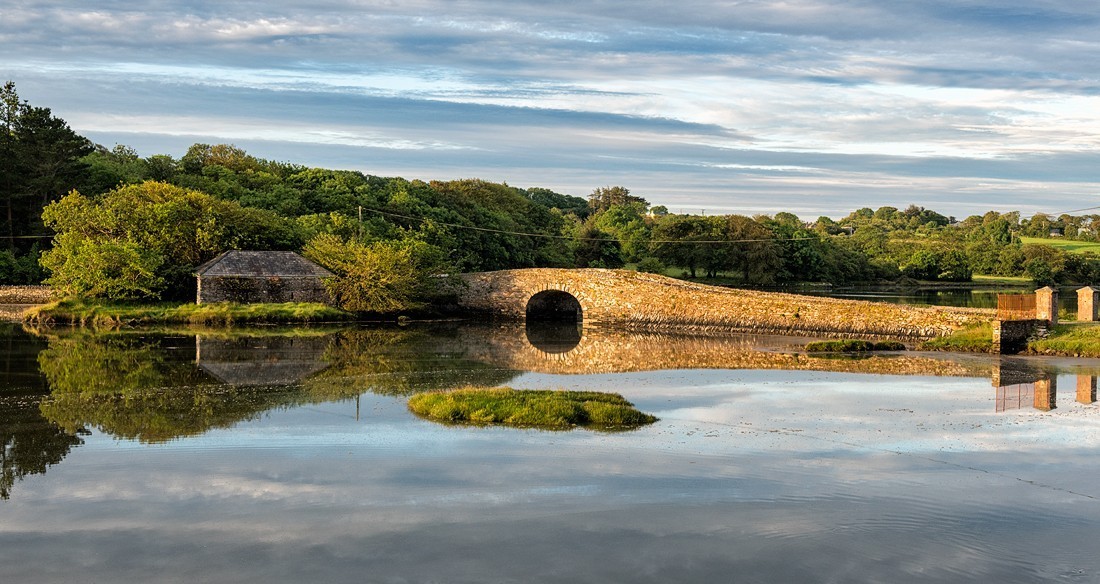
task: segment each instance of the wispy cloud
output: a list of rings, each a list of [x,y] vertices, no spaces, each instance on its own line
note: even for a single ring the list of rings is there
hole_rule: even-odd
[[[257,154],[386,174],[424,172],[423,178],[481,175],[513,184],[538,184],[583,195],[597,185],[620,182],[660,203],[735,209],[788,206],[795,212],[844,214],[854,206],[921,204],[959,215],[991,207],[1038,210],[1035,196],[1081,202],[1100,190],[1100,168],[1094,155],[1100,140],[1100,79],[1091,65],[1100,55],[1094,32],[1100,8],[1067,0],[926,2],[810,0],[787,2],[545,2],[476,0],[470,2],[333,0],[317,3],[292,0],[241,4],[178,0],[141,4],[107,1],[81,6],[57,0],[16,1],[0,7],[0,74],[16,81],[22,95],[55,111],[96,140],[124,139],[181,154],[191,138],[247,143]],[[756,168],[816,168],[792,184],[791,173]],[[990,184],[998,185],[995,198],[976,195]]]

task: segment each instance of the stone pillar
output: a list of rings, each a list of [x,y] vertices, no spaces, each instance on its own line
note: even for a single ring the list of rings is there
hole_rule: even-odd
[[[1037,380],[1034,385],[1034,400],[1033,405],[1035,409],[1043,411],[1048,411],[1056,409],[1056,400],[1057,386],[1055,377],[1051,377],[1046,379]]]
[[[1091,404],[1096,401],[1097,387],[1097,380],[1096,376],[1079,374],[1077,377],[1077,385],[1076,398],[1079,403],[1086,404]]]
[[[1056,325],[1058,321],[1058,291],[1049,286],[1035,290],[1036,298],[1036,320],[1047,321],[1052,325]]]
[[[1089,286],[1077,290],[1078,302],[1077,321],[1092,322],[1097,321],[1097,310],[1100,299],[1100,291]]]

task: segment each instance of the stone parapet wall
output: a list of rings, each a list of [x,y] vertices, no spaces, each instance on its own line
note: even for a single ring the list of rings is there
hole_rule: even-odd
[[[560,290],[572,294],[580,302],[585,323],[604,323],[644,330],[671,330],[689,328],[704,330],[733,330],[774,333],[811,333],[829,335],[874,335],[915,338],[942,336],[969,325],[993,321],[994,310],[947,307],[924,307],[726,288],[696,284],[662,276],[623,270],[539,268],[465,274],[466,289],[459,293],[459,307],[503,318],[524,319],[528,300],[535,294],[545,290]]]

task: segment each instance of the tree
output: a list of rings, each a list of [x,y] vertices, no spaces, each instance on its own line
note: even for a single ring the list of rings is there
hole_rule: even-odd
[[[598,228],[589,221],[578,228],[571,246],[576,266],[582,268],[619,268],[623,266],[624,262],[621,244],[610,234]]]
[[[534,187],[525,190],[524,194],[535,203],[550,209],[556,208],[564,214],[572,214],[582,220],[588,217],[590,210],[589,205],[586,199],[574,196],[561,194],[545,188]]]
[[[22,253],[33,243],[34,236],[45,235],[39,216],[46,205],[77,185],[85,169],[81,158],[92,151],[92,145],[87,139],[73,132],[63,120],[54,116],[48,108],[34,107],[24,100],[20,100],[13,82],[8,81],[0,90],[0,196],[3,206],[0,232],[7,236],[7,246],[10,251]],[[19,241],[26,241],[26,246],[18,246]]]
[[[605,210],[615,205],[625,205],[633,203],[639,203],[648,208],[648,203],[644,198],[631,195],[629,189],[621,186],[607,186],[595,189],[589,197],[589,206],[593,212],[597,212]]]
[[[646,219],[646,209],[644,204],[640,203],[614,205],[592,216],[592,225],[599,230],[611,235],[619,241],[624,259],[628,261],[637,261],[648,254],[650,235],[650,229]]]
[[[332,234],[320,234],[309,242],[303,252],[307,257],[333,272],[336,276],[326,281],[326,286],[338,305],[348,311],[388,314],[422,308],[426,300],[438,291],[439,275],[438,268],[440,264],[427,259],[430,251],[423,248],[418,251],[415,243],[387,242],[380,241],[367,244],[356,241],[349,241]]]
[[[160,297],[185,298],[194,292],[194,269],[200,264],[229,249],[296,249],[300,243],[298,232],[292,223],[269,212],[248,208],[198,192],[162,183],[149,181],[142,184],[123,186],[91,199],[75,191],[46,207],[42,219],[54,231],[53,248],[42,255],[41,264],[52,273],[46,281],[56,289],[70,295],[119,299],[154,298]]]
[[[719,239],[720,235],[714,223],[698,216],[678,215],[670,215],[659,220],[653,231],[652,254],[667,265],[687,268],[692,278],[697,277],[697,269],[703,265],[709,253],[714,252],[714,244],[692,243]]]

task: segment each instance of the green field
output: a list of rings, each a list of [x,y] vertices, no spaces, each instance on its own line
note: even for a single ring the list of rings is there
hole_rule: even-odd
[[[1100,243],[1046,238],[1021,237],[1021,243],[1028,244],[1047,245],[1073,253],[1081,253],[1090,252],[1100,255]]]

